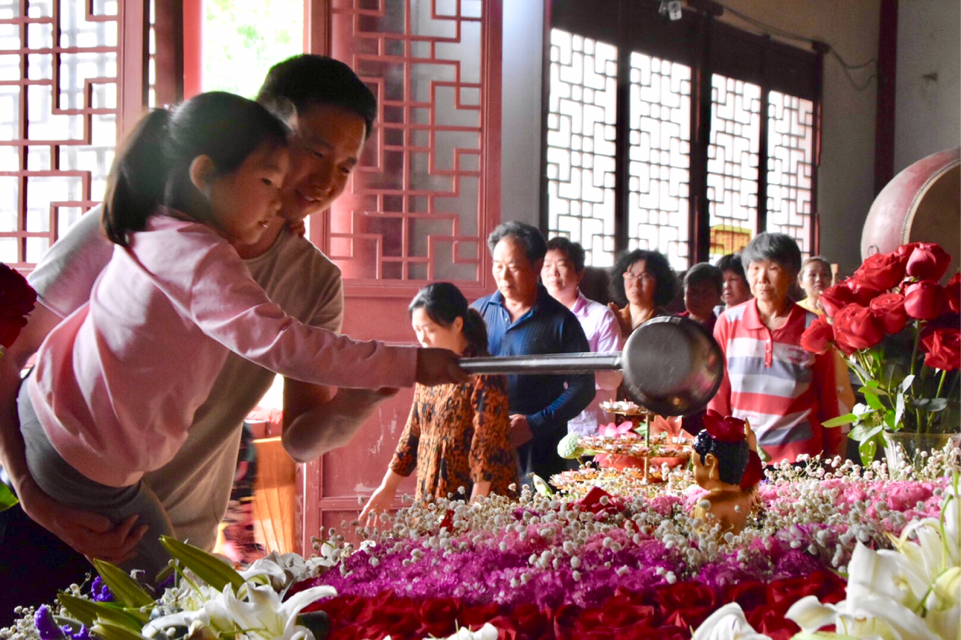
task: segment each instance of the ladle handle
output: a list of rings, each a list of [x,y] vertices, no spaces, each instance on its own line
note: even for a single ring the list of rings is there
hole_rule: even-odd
[[[463,370],[473,374],[546,374],[581,373],[603,370],[621,370],[621,353],[563,353],[557,354],[467,358],[459,360],[458,364]]]

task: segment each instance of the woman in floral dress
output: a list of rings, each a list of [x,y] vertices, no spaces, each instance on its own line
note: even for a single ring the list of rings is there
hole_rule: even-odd
[[[390,508],[401,480],[417,469],[416,501],[451,496],[475,499],[493,493],[507,495],[513,493],[512,484],[517,482],[516,451],[508,444],[509,418],[505,382],[502,376],[479,375],[464,383],[429,387],[417,385],[410,414],[392,460],[380,486],[375,490],[360,516],[362,521],[370,514],[384,512]],[[436,283],[427,286],[415,296],[409,307],[412,324],[420,345],[447,348],[466,357],[487,355],[487,333],[483,320],[475,310],[468,308],[467,300],[455,285],[448,283]]]

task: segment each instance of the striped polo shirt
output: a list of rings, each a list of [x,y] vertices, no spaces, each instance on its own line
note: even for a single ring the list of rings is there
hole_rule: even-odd
[[[792,302],[787,320],[781,328],[772,331],[761,322],[754,299],[725,311],[715,325],[714,336],[725,355],[725,375],[721,387],[708,406],[724,415],[730,415],[749,421],[758,438],[758,443],[776,462],[782,460],[795,461],[799,454],[815,455],[824,452],[834,455],[843,451],[844,434],[840,428],[825,429],[821,423],[838,415],[834,362],[830,353],[816,356],[800,347],[800,336],[817,316]]]

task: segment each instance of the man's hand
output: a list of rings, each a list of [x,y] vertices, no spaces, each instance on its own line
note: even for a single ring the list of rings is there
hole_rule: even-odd
[[[450,350],[438,348],[420,348],[417,355],[416,381],[422,385],[431,386],[452,383],[461,383],[469,380],[469,375],[458,366],[459,356]]]
[[[533,440],[533,433],[530,427],[526,416],[521,414],[512,414],[509,416],[510,424],[510,428],[508,434],[508,439],[511,446],[515,448],[519,447]]]
[[[95,558],[118,564],[135,556],[134,549],[148,530],[146,525],[135,526],[138,517],[135,513],[116,525],[107,517],[94,513],[65,506],[52,499],[31,480],[21,483],[20,504],[29,517],[47,529],[75,550],[90,559]]]

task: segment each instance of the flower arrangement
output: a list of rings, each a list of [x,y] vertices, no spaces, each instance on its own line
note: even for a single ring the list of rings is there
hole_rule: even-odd
[[[819,300],[826,314],[810,325],[800,342],[807,351],[822,353],[833,345],[843,353],[862,385],[860,390],[866,401],[855,406],[851,413],[828,422],[824,426],[836,426],[854,423],[849,437],[858,441],[862,459],[870,463],[879,447],[885,444],[882,432],[903,430],[918,433],[954,433],[961,422],[959,410],[959,369],[961,365],[961,329],[959,323],[961,308],[961,275],[955,274],[945,288],[939,284],[950,262],[950,256],[935,243],[913,243],[900,246],[895,252],[869,256],[852,276],[823,292]]]
[[[155,597],[101,563],[100,570],[115,602],[94,602],[104,594],[67,593],[56,610],[24,610],[25,620],[16,630],[0,630],[0,638],[31,640],[86,640],[84,627],[105,640],[204,638],[209,640],[338,639],[491,638],[690,638],[694,628],[705,638],[724,625],[740,628],[744,637],[788,638],[809,626],[809,618],[787,616],[794,602],[817,603],[818,620],[827,620],[825,610],[845,613],[857,590],[842,575],[859,576],[865,566],[862,547],[906,554],[926,567],[902,576],[911,583],[902,603],[932,624],[920,607],[949,614],[961,569],[957,566],[956,498],[961,452],[946,449],[931,456],[916,480],[893,479],[882,461],[863,468],[839,459],[798,468],[781,462],[757,489],[762,511],[740,534],[718,535],[689,513],[704,492],[689,483],[667,484],[654,497],[612,496],[596,488],[579,501],[524,492],[516,502],[497,495],[474,503],[448,499],[407,507],[375,529],[355,526],[356,545],[331,529],[313,557],[274,556],[239,572],[191,547],[167,540],[181,580]],[[931,542],[936,521],[949,533],[940,556],[910,546]]]

